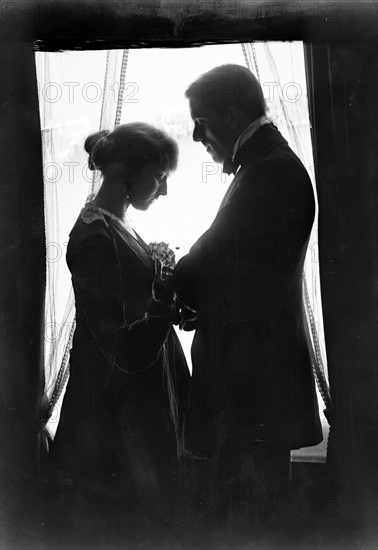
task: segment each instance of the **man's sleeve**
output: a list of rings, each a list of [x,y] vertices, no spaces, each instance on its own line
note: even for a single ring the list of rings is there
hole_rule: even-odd
[[[237,278],[255,277],[256,282],[270,276],[273,270],[278,270],[280,264],[300,243],[296,242],[303,234],[304,225],[311,227],[313,212],[313,199],[307,188],[301,188],[296,172],[288,170],[284,164],[260,163],[247,168],[239,185],[233,194],[227,205],[220,210],[212,225],[193,246],[189,254],[179,261],[175,274],[175,284],[185,303],[190,306],[198,306],[199,297],[204,284],[209,288],[213,284],[225,289],[237,284]]]

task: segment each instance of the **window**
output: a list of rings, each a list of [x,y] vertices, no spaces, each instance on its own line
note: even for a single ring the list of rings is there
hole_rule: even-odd
[[[135,49],[129,51],[120,122],[145,121],[164,129],[178,141],[180,154],[178,170],[168,179],[168,195],[158,201],[146,212],[129,210],[133,225],[146,241],[166,241],[175,251],[178,260],[212,222],[222,198],[232,178],[222,173],[222,167],[212,161],[204,149],[192,140],[193,127],[184,93],[186,88],[198,75],[215,66],[225,63],[249,64],[259,77],[269,109],[268,113],[305,165],[315,186],[302,43],[277,43],[248,45],[232,44],[180,49]],[[45,338],[47,363],[46,378],[48,390],[52,390],[64,351],[59,340],[67,336],[74,319],[67,312],[70,289],[70,274],[65,263],[65,250],[69,233],[92,187],[94,174],[87,169],[87,156],[83,148],[85,137],[99,128],[100,119],[106,108],[113,126],[120,84],[121,51],[110,69],[106,51],[36,53],[44,153],[44,167],[46,210],[48,277]],[[321,310],[317,248],[316,223],[310,241],[306,263],[306,277],[324,356],[325,352]],[[321,445],[293,453],[293,459],[324,460],[328,425],[322,413],[325,439]],[[189,362],[192,333],[178,332]],[[61,399],[49,424],[53,434],[58,422]],[[106,68],[109,79],[104,81]]]

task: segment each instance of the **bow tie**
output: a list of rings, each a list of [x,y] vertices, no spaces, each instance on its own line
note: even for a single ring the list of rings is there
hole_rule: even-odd
[[[223,164],[223,172],[229,175],[232,173],[235,174],[237,171],[240,165],[240,163],[236,161],[231,159],[231,157],[226,157],[226,158]]]

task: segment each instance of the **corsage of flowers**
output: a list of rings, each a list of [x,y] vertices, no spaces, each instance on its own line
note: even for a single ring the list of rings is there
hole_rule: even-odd
[[[155,264],[155,275],[152,290],[153,301],[162,302],[156,294],[156,285],[157,283],[164,287],[169,296],[168,300],[170,302],[175,302],[175,293],[170,288],[170,279],[176,264],[174,251],[164,242],[151,242],[148,248],[149,252],[153,259]],[[166,298],[163,302],[166,302]]]
[[[171,276],[174,268],[176,264],[174,251],[170,248],[168,244],[164,242],[151,242],[148,248],[151,255],[155,262],[155,265],[160,278],[163,280],[165,280]]]

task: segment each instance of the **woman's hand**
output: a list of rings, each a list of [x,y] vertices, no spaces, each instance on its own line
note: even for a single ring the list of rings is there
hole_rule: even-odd
[[[183,304],[182,303],[181,312],[179,326],[180,330],[189,331],[195,330],[196,326],[196,320],[198,316],[198,312],[195,310]]]

